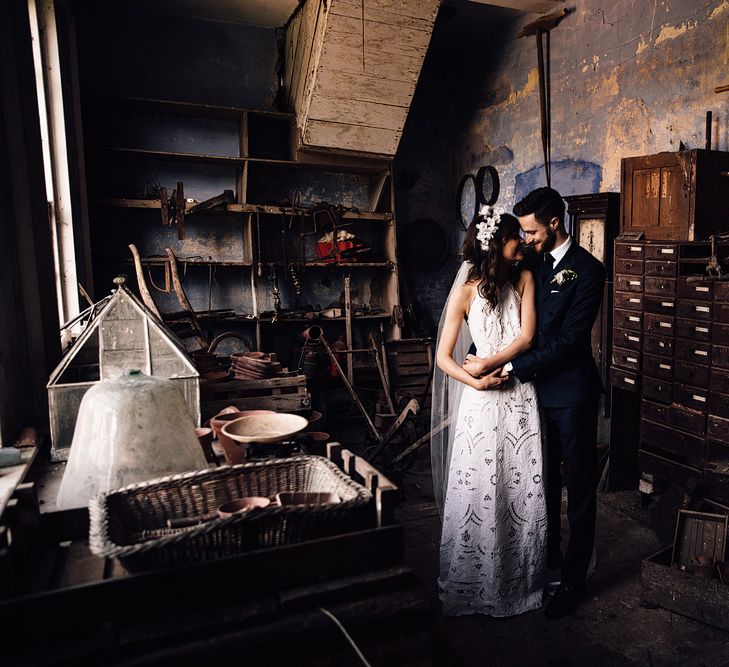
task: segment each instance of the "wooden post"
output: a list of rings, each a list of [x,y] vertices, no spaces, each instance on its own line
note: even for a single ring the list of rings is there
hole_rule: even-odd
[[[347,349],[352,351],[353,347],[352,322],[351,287],[351,277],[349,273],[344,276],[345,317],[345,330]],[[354,362],[353,353],[347,354],[347,375],[349,383],[353,385],[353,370]]]

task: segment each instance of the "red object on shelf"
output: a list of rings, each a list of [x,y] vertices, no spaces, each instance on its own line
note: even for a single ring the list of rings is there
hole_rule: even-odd
[[[315,247],[316,254],[319,259],[326,262],[337,262],[342,260],[341,252],[355,248],[353,241],[339,241],[336,245],[336,248],[332,242],[316,242]],[[357,261],[353,258],[346,258],[350,261]]]

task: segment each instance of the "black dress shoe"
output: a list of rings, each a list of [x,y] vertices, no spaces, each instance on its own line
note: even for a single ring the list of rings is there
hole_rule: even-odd
[[[553,596],[545,608],[544,613],[546,617],[553,620],[574,614],[584,596],[584,586],[579,586],[574,584],[562,583],[555,592]]]

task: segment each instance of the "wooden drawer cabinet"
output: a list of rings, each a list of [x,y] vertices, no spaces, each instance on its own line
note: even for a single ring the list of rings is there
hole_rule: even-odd
[[[715,392],[711,392],[709,396],[709,413],[718,416],[729,419],[729,395]]]
[[[670,423],[670,406],[642,399],[641,404],[641,417],[642,417],[657,423],[666,425]]]
[[[714,301],[719,302],[729,302],[729,281],[714,281],[713,286],[713,295]]]
[[[645,244],[645,259],[649,260],[676,261],[678,256],[678,246],[674,243],[661,243],[649,242]]]
[[[710,379],[710,391],[726,394],[729,394],[729,370],[724,370],[717,368],[712,368]]]
[[[729,347],[714,344],[712,347],[712,366],[727,369],[729,369]]]
[[[714,323],[712,326],[712,340],[715,344],[724,345],[729,345],[729,325],[719,324]]]
[[[644,311],[650,313],[671,315],[675,315],[676,311],[676,300],[672,298],[666,298],[658,296],[651,296],[647,295],[643,297]]]
[[[615,258],[615,273],[619,274],[644,275],[644,262],[641,260],[630,258]]]
[[[615,328],[639,331],[642,331],[643,315],[635,311],[616,309],[614,311],[613,321]]]
[[[643,277],[629,275],[617,274],[616,273],[614,281],[616,291],[641,292],[643,291],[644,283]]]
[[[674,356],[675,345],[673,337],[661,335],[645,335],[644,337],[643,348],[644,352],[670,357]]]
[[[706,413],[700,411],[687,409],[674,405],[670,409],[670,424],[676,427],[702,436],[706,431]]]
[[[615,242],[615,255],[616,259],[627,258],[641,260],[643,260],[645,256],[645,245],[639,241],[637,242]]]
[[[658,379],[671,380],[674,376],[674,363],[672,359],[653,355],[647,353],[643,355],[642,369],[645,374]]]
[[[673,335],[675,323],[675,319],[670,316],[651,314],[653,313],[647,313],[644,315],[643,326],[644,333],[657,334]]]
[[[685,300],[681,299],[678,303],[677,308],[678,315],[682,317],[691,318],[709,322],[712,318],[712,305],[706,302]]]
[[[711,330],[708,322],[693,320],[680,317],[676,319],[676,336],[682,338],[699,341],[707,342],[711,342]]]
[[[642,378],[642,392],[645,397],[657,401],[669,404],[672,402],[673,386],[672,381],[654,378],[644,375]]]
[[[715,302],[713,309],[713,320],[718,323],[725,324],[729,324],[729,302]]]
[[[707,436],[710,440],[724,444],[729,445],[729,419],[725,419],[714,415],[708,415]]]
[[[621,292],[615,292],[614,297],[614,307],[618,309],[638,311],[643,312],[643,295],[641,294]]]
[[[697,387],[708,388],[710,377],[709,367],[704,365],[699,365],[676,359],[675,364],[673,377],[679,382],[685,383]]]
[[[612,365],[621,368],[636,372],[640,371],[640,353],[635,351],[621,349],[614,347],[612,351]]]
[[[712,291],[711,284],[703,282],[701,283],[687,281],[687,278],[679,278],[677,282],[677,296],[680,298],[684,298],[690,300],[712,301]]]
[[[668,296],[672,297],[675,295],[676,287],[676,280],[662,277],[652,277],[646,276],[644,279],[644,292],[647,294],[652,294],[662,296]]]
[[[686,361],[699,364],[708,365],[710,361],[711,345],[707,343],[696,341],[678,339],[676,342],[676,348],[675,355],[676,359],[680,359]]]
[[[655,261],[645,260],[645,276],[660,276],[675,277],[677,273],[677,262],[662,261],[654,260]]]
[[[696,463],[703,463],[705,456],[705,443],[703,438],[682,432],[668,426],[664,426],[641,418],[640,431],[641,443],[655,449],[667,451],[677,455],[688,461]]]
[[[613,335],[613,344],[614,346],[636,351],[641,351],[642,333],[637,331],[627,330],[616,328],[615,327]]]
[[[679,405],[701,411],[706,413],[708,406],[708,401],[709,393],[708,388],[702,388],[694,387],[681,383],[675,382],[673,389],[673,401]]]
[[[610,372],[610,379],[611,385],[632,392],[637,393],[640,387],[638,374],[614,367],[611,367]]]

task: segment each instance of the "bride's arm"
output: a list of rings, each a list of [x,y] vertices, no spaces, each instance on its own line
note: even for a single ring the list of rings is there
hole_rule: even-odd
[[[518,286],[521,296],[521,334],[514,341],[496,354],[484,359],[479,358],[469,354],[464,363],[464,369],[472,375],[477,376],[488,373],[504,365],[530,349],[535,335],[536,329],[535,287],[533,275],[530,271],[526,270],[521,273]]]
[[[466,314],[469,301],[469,291],[464,285],[450,301],[436,354],[436,362],[439,368],[451,377],[467,385],[479,390],[487,389],[499,386],[504,380],[498,377],[496,372],[481,378],[474,377],[452,358],[453,352],[463,320]]]

